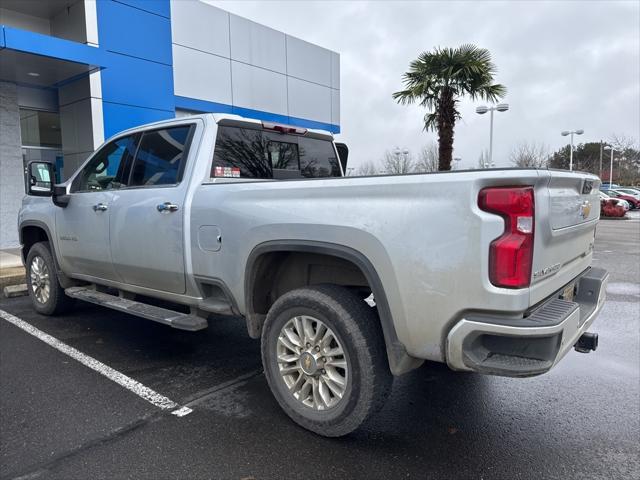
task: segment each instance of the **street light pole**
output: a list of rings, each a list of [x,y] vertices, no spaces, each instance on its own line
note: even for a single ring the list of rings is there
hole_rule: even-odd
[[[613,183],[613,176],[612,178],[613,172],[613,166],[614,150],[615,149],[611,148],[611,154],[610,167],[609,186],[611,187]]]
[[[490,112],[490,134],[489,157],[489,164],[492,164],[493,136],[493,123],[494,111],[504,112],[509,109],[509,104],[499,104],[493,107],[480,106],[476,108],[476,113],[481,114],[481,115],[485,113]]]
[[[580,129],[576,130],[570,131],[565,131],[561,132],[561,135],[564,136],[570,135],[571,141],[570,140],[571,145],[570,156],[570,166],[569,170],[572,171],[573,169],[573,144],[574,134],[581,135],[584,133],[584,130]]]
[[[601,139],[600,144],[600,149],[599,168],[599,176],[602,177],[603,158],[603,142]]]
[[[614,153],[614,149],[612,146],[608,145],[603,148],[606,150],[610,150],[611,154],[610,159],[610,170],[609,183],[609,187],[610,189],[613,183],[612,179],[613,165]]]
[[[492,161],[493,141],[493,126],[494,110],[492,107],[490,110],[490,135],[489,156],[489,163],[493,162]]]

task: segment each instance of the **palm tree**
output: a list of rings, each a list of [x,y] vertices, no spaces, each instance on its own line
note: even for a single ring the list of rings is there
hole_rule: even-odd
[[[410,63],[409,70],[403,76],[404,90],[393,93],[393,98],[401,104],[411,104],[416,102],[430,110],[424,117],[424,130],[437,130],[439,147],[439,170],[451,170],[455,121],[462,117],[457,108],[460,98],[467,95],[473,100],[480,99],[495,102],[506,94],[506,87],[493,83],[496,67],[491,61],[491,55],[489,51],[471,44],[466,44],[456,48],[436,48],[431,52],[422,52],[416,60]]]

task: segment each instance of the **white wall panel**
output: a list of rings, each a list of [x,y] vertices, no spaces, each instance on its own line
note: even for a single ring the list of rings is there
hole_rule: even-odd
[[[189,47],[229,58],[230,54],[229,31],[229,13],[225,11],[199,1],[171,0],[171,19],[173,43]]]
[[[96,0],[84,0],[85,19],[86,25],[86,40],[87,44],[94,46],[98,46],[99,40],[98,36],[97,15],[97,11]]]
[[[340,116],[340,58],[339,54],[310,43],[196,0],[171,0],[173,47],[174,89],[176,95],[326,123],[339,124]]]
[[[227,104],[232,104],[231,87],[230,60],[177,45],[173,45],[174,90],[176,95]]]
[[[287,115],[287,91],[286,76],[282,74],[277,73],[241,63],[232,61],[233,99],[235,106],[247,108],[285,115]]]
[[[201,113],[203,112],[199,112],[185,109],[176,108],[175,113],[175,117],[177,118],[181,118]]]
[[[340,89],[340,55],[335,52],[331,52],[331,87],[338,90]]]
[[[231,59],[286,74],[286,45],[285,34],[238,16],[230,15]]]
[[[332,112],[331,116],[332,118],[331,123],[335,125],[340,125],[340,90],[331,89],[331,108]]]
[[[287,35],[287,74],[302,79],[328,86],[331,86],[331,51],[325,49],[318,46]]]
[[[294,78],[288,77],[288,94],[289,116],[313,120],[327,123],[331,123],[331,89],[326,87]]]

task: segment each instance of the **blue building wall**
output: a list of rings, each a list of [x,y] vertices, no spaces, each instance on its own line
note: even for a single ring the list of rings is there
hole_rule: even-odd
[[[76,73],[46,87],[62,88],[86,77],[90,72],[101,70],[101,90],[102,112],[105,138],[133,126],[174,117],[176,108],[199,112],[232,113],[253,118],[339,132],[339,55],[212,6],[184,0],[151,0],[100,0],[95,3],[97,18],[97,47],[11,26],[0,25],[0,47],[77,64]],[[188,50],[194,58],[186,62],[180,55]],[[322,89],[321,93],[297,88],[306,86]],[[213,17],[223,21],[211,29]],[[87,153],[82,149],[74,154]],[[280,47],[283,52],[273,54]],[[227,69],[229,77],[223,78]],[[175,18],[172,26],[172,10]]]
[[[202,112],[231,113],[263,120],[298,125],[303,127],[323,129],[336,133],[340,132],[339,125],[286,115],[175,95],[174,88],[172,49],[171,11],[170,0],[102,0],[97,3],[98,29],[100,49],[106,52],[109,64],[101,73],[105,139],[125,129],[147,123],[175,117],[175,107]]]
[[[169,0],[102,0],[97,3],[98,31],[100,48],[108,52],[108,67],[101,72],[105,139],[125,129],[142,124],[175,117],[175,106],[173,82],[170,5]]]

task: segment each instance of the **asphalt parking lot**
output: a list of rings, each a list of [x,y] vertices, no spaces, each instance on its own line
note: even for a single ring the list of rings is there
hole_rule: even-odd
[[[0,317],[0,478],[120,479],[203,478],[261,479],[266,478],[472,478],[476,479],[579,478],[640,478],[640,218],[636,213],[631,221],[601,221],[597,233],[594,264],[608,269],[611,275],[607,303],[592,329],[601,335],[598,351],[585,355],[571,352],[558,367],[546,375],[529,379],[512,379],[453,373],[438,365],[427,365],[396,380],[393,393],[382,412],[364,429],[342,439],[323,439],[296,426],[281,412],[273,399],[261,371],[258,342],[248,339],[243,321],[222,318],[211,322],[206,332],[184,332],[102,308],[79,304],[72,314],[51,319],[33,313],[28,297],[0,300],[0,309],[18,318],[193,411],[182,418],[161,409]]]

